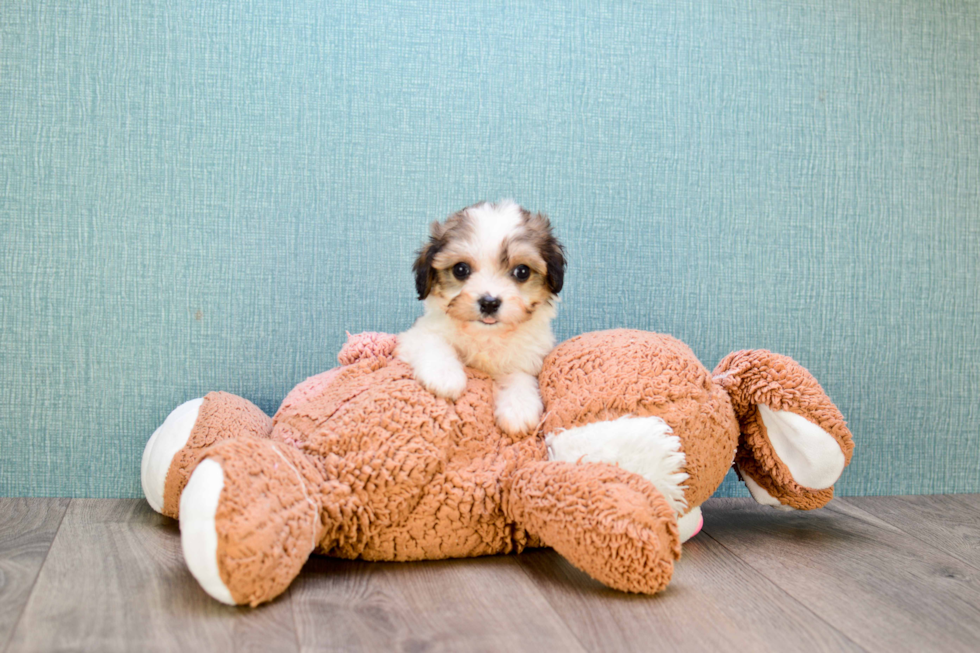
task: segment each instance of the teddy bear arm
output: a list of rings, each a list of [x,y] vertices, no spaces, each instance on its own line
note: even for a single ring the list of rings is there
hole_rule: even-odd
[[[674,562],[680,555],[678,528],[673,509],[653,485],[638,475],[604,463],[540,461],[519,468],[510,481],[503,507],[509,519],[548,546],[552,547],[578,568],[610,587],[628,592],[654,593],[663,589],[670,581]]]

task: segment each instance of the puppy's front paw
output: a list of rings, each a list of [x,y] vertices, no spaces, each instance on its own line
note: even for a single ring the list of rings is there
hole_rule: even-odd
[[[512,390],[499,393],[496,399],[495,412],[495,418],[498,426],[510,435],[516,435],[530,431],[539,425],[543,410],[543,405],[539,393],[535,391],[517,392]]]
[[[428,390],[437,396],[452,400],[458,399],[466,389],[467,377],[463,366],[456,360],[448,359],[441,363],[431,363],[414,369],[415,378]]]

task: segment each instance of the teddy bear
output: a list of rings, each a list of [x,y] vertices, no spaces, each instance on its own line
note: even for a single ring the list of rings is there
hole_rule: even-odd
[[[435,397],[414,380],[411,368],[394,356],[396,336],[371,332],[350,337],[338,356],[340,366],[304,381],[289,393],[272,419],[248,400],[220,391],[178,406],[146,443],[140,472],[144,493],[152,509],[179,520],[183,553],[191,573],[210,596],[224,603],[256,606],[284,592],[313,552],[348,559],[407,561],[517,553],[528,547],[550,546],[584,572],[608,586],[625,592],[656,593],[668,585],[683,543],[702,527],[700,505],[715,491],[733,465],[755,501],[784,510],[807,510],[823,506],[833,497],[833,486],[853,454],[853,441],[843,417],[814,378],[793,359],[763,350],[732,352],[710,373],[683,342],[667,335],[618,328],[579,335],[559,344],[546,358],[538,380],[545,412],[536,430],[511,437],[493,420],[493,381],[480,371],[467,369],[467,390],[455,401]]]

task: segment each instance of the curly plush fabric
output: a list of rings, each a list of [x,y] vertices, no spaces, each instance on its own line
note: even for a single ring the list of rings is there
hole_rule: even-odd
[[[220,463],[224,474],[224,486],[215,519],[218,538],[217,559],[221,578],[237,603],[255,605],[282,592],[296,576],[310,553],[331,525],[323,522],[329,516],[322,511],[321,497],[329,494],[329,488],[307,458],[293,448],[265,439],[245,437],[221,442],[209,451],[208,458]]]
[[[201,458],[203,450],[223,440],[248,435],[266,438],[272,429],[273,421],[260,409],[249,401],[225,392],[212,392],[205,396],[196,421],[185,446],[176,455],[167,474],[164,490],[163,514],[177,519],[180,497],[186,484]]]
[[[735,351],[720,362],[714,372],[716,380],[728,393],[739,421],[741,433],[736,461],[741,474],[749,476],[779,502],[797,509],[806,510],[822,507],[833,498],[833,488],[813,489],[800,485],[773,449],[757,406],[761,404],[773,409],[792,412],[819,426],[837,441],[844,455],[844,465],[849,464],[853,453],[854,445],[844,418],[816,380],[807,370],[790,358],[765,350]]]
[[[624,415],[661,417],[680,439],[686,459],[684,470],[689,476],[685,489],[687,506],[700,505],[714,492],[731,466],[738,440],[738,424],[726,392],[712,378],[687,345],[671,336],[635,330],[618,329],[584,334],[568,340],[550,354],[539,377],[542,397],[547,413],[541,430],[545,433],[617,418]]]
[[[668,336],[629,329],[580,335],[558,346],[546,359],[539,380],[546,413],[538,430],[511,438],[495,425],[492,382],[486,374],[469,369],[466,391],[455,402],[435,397],[414,380],[411,368],[393,355],[397,338],[386,334],[353,335],[338,357],[342,366],[306,380],[289,394],[272,420],[246,400],[222,392],[205,396],[186,446],[172,460],[166,480],[166,503],[175,513],[191,472],[203,458],[216,462],[224,476],[213,519],[217,542],[217,574],[235,603],[257,605],[282,593],[314,550],[336,557],[402,561],[509,553],[540,545],[552,546],[574,565],[609,586],[625,591],[653,593],[666,587],[681,551],[677,515],[698,506],[717,488],[736,455],[741,468],[780,502],[801,508],[817,506],[828,492],[800,486],[772,447],[756,405],[793,412],[833,434],[849,462],[853,445],[840,414],[809,374],[790,360],[765,352],[739,352],[725,359],[712,377],[684,343]],[[675,479],[669,501],[656,486],[664,478],[643,478],[637,461],[668,433],[672,437],[666,474]],[[606,427],[581,429],[567,435],[585,455],[575,460],[549,460],[546,439],[601,421]],[[623,439],[625,426],[653,416],[659,436],[642,429]],[[591,452],[588,444],[593,437],[609,438]]]
[[[513,520],[539,535],[574,565],[608,586],[624,591],[653,594],[666,587],[672,576],[673,562],[680,557],[681,551],[674,513],[665,499],[645,480],[620,468],[606,465],[580,465],[551,461],[524,466],[511,478],[506,510]]]
[[[349,365],[366,358],[380,358],[392,356],[397,345],[397,336],[391,334],[379,332],[363,332],[354,337],[348,333],[348,340],[342,348],[338,355],[338,360],[341,365]]]
[[[493,417],[491,378],[471,369],[466,393],[453,403],[436,397],[419,387],[408,366],[391,355],[390,339],[372,337],[342,351],[340,359],[348,364],[300,384],[278,411],[268,438],[244,437],[222,442],[186,458],[206,456],[220,463],[226,477],[216,518],[220,577],[237,603],[259,604],[282,592],[314,548],[331,556],[372,560],[420,560],[517,552],[543,542],[559,548],[574,564],[616,589],[652,593],[668,583],[680,547],[673,510],[648,481],[627,471],[602,464],[548,463],[544,439],[535,433],[512,438],[498,428]],[[194,430],[216,434],[209,443],[221,438],[221,414],[250,414],[237,399],[211,394]]]
[[[307,453],[326,479],[341,483],[350,494],[336,503],[343,523],[319,548],[333,556],[374,560],[409,560],[472,556],[521,550],[529,541],[523,529],[511,529],[501,507],[501,482],[520,461],[545,459],[546,449],[540,439],[527,436],[514,440],[496,428],[492,413],[492,384],[488,376],[472,370],[466,392],[454,404],[421,390],[405,362],[364,350],[359,360],[340,369],[332,384],[314,400],[279,412],[271,438]]]

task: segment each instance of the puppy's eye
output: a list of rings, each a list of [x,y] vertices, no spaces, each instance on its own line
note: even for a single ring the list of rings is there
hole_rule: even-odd
[[[461,281],[466,279],[470,274],[471,270],[469,264],[461,262],[454,265],[452,269],[452,273],[456,279]]]
[[[518,282],[522,282],[527,281],[530,275],[530,268],[526,265],[517,265],[512,271],[512,274]]]

